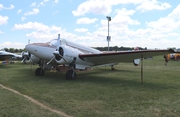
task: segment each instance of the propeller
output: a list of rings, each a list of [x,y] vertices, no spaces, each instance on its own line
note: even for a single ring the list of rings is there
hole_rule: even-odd
[[[55,58],[55,57],[56,56],[52,57],[52,58],[48,63],[47,61],[47,65],[51,63]]]
[[[24,50],[21,54],[23,59],[21,62],[22,63],[26,63],[26,60],[30,60],[31,54],[28,52],[24,52]]]
[[[31,53],[23,51],[21,54],[23,59],[21,62],[22,63],[26,63],[26,60],[30,60],[31,56]],[[28,41],[28,44],[30,44],[30,38]]]
[[[54,54],[54,58],[53,56],[49,62],[47,62],[47,65],[51,63],[54,59],[59,60],[62,58],[64,61],[68,63],[68,62],[63,56],[64,52],[62,48],[59,46],[61,45],[60,34],[58,34],[58,38],[57,42],[56,49],[53,53]]]

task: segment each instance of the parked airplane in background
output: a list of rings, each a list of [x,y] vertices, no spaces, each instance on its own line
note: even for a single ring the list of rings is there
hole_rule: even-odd
[[[2,61],[14,58],[22,58],[22,56],[20,55],[8,52],[4,51],[6,50],[1,50],[0,53],[0,61]]]
[[[58,34],[58,39],[51,40],[50,42],[44,43],[34,43],[26,45],[25,49],[29,52],[29,56],[30,60],[34,63],[38,63],[40,67],[36,69],[35,73],[38,77],[44,75],[44,69],[48,66],[54,66],[63,65],[70,68],[71,69],[66,72],[66,79],[74,79],[76,78],[76,74],[75,70],[78,69],[83,69],[90,68],[96,66],[108,65],[111,66],[118,64],[120,62],[133,62],[137,64],[139,64],[138,63],[137,59],[141,58],[145,58],[151,56],[164,55],[168,53],[174,53],[174,50],[171,49],[167,50],[141,50],[125,52],[108,52],[104,53],[98,50],[72,42],[68,40],[64,39],[60,39],[60,34]]]

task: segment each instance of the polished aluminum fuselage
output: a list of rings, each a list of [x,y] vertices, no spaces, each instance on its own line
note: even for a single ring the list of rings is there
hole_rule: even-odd
[[[80,54],[95,54],[102,53],[101,51],[94,49],[93,48],[82,45],[72,42],[68,41],[64,39],[61,39],[61,45],[59,46],[63,46],[69,49],[70,51],[71,49],[70,53],[68,50],[69,53],[66,53],[65,57],[71,57],[71,55],[77,55],[76,58],[76,67],[80,69],[85,69],[83,68],[89,67],[93,65],[92,63],[86,62],[82,60],[77,56]],[[34,43],[26,45],[26,47],[25,47],[28,52],[32,54],[38,58],[42,60],[45,60],[47,62],[51,60],[54,56],[54,51],[56,51],[57,47],[56,48],[57,44],[57,39],[55,39],[51,41],[46,43]],[[71,64],[69,63],[62,63],[65,64]],[[52,63],[55,63],[55,61],[52,61]]]

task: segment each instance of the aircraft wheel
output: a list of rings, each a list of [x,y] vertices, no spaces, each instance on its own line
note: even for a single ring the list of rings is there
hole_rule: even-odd
[[[41,68],[37,68],[35,72],[35,75],[38,76],[43,76],[44,74],[44,70]]]
[[[70,70],[66,72],[66,79],[68,80],[72,80],[76,79],[76,73],[75,71],[73,76],[73,70]]]

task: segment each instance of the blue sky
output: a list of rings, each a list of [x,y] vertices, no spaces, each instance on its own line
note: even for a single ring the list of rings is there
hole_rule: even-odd
[[[0,49],[7,48],[24,48],[30,38],[30,43],[45,42],[49,41],[52,39],[57,38],[59,32],[62,38],[74,41],[88,46],[95,47],[103,47],[107,46],[107,42],[106,37],[108,34],[108,21],[106,16],[111,16],[111,20],[109,23],[109,33],[111,37],[110,46],[141,47],[167,49],[165,48],[173,47],[180,48],[180,0],[30,0],[26,1],[14,0],[0,0]]]

